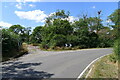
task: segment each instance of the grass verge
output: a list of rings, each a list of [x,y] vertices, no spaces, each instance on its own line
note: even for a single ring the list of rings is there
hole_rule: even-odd
[[[113,58],[114,56],[114,54],[109,54],[111,55],[108,55],[102,58],[97,61],[91,66],[91,70],[89,74],[88,73],[90,69],[90,68],[86,71],[82,77],[82,78],[86,78],[86,74],[87,76],[87,78],[118,78],[118,61],[113,60],[116,58]],[[111,61],[111,56],[112,56],[112,60]]]

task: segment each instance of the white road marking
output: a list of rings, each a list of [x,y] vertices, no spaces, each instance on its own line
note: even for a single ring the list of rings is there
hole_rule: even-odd
[[[95,62],[99,59],[105,56],[109,55],[111,54],[107,54],[102,56],[98,58],[97,58],[90,63],[82,72],[81,74],[80,72],[80,74],[77,78],[76,80],[79,80],[88,68]]]

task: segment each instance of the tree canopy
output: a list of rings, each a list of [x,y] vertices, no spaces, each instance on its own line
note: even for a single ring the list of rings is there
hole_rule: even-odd
[[[70,12],[68,11],[62,10],[58,10],[54,13],[48,16],[45,20],[45,25],[43,26],[39,26],[35,27],[31,33],[31,27],[24,27],[20,25],[13,25],[8,29],[4,29],[2,30],[3,32],[2,36],[3,40],[3,47],[7,47],[7,45],[14,46],[13,47],[13,51],[15,46],[17,48],[19,43],[19,47],[23,42],[34,44],[40,44],[41,48],[45,49],[49,49],[50,48],[54,49],[57,47],[64,48],[68,47],[73,48],[88,48],[105,47],[109,47],[113,46],[113,42],[116,38],[116,33],[115,33],[117,29],[115,28],[114,27],[119,24],[118,15],[116,14],[119,14],[119,9],[118,9],[109,16],[108,17],[114,24],[113,26],[112,24],[113,29],[110,28],[111,25],[107,26],[104,26],[102,22],[103,21],[100,16],[101,12],[102,11],[98,11],[98,16],[90,17],[86,16],[88,15],[82,15],[84,16],[80,18],[71,23],[68,18],[70,17]],[[12,48],[6,48],[8,51]],[[5,49],[4,48],[4,53],[6,53]],[[6,43],[7,41],[7,44]]]

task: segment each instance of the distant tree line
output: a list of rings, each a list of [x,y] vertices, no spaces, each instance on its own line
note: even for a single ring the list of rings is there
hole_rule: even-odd
[[[55,13],[50,16],[46,18],[45,25],[43,26],[37,26],[31,33],[31,28],[29,27],[27,28],[20,25],[13,25],[8,29],[2,29],[2,50],[3,56],[9,55],[13,53],[11,52],[18,52],[22,46],[23,41],[24,42],[30,44],[40,44],[40,47],[43,49],[51,49],[62,48],[62,49],[70,47],[68,48],[70,49],[75,48],[79,49],[84,48],[95,48],[100,47],[98,48],[112,47],[114,43],[114,40],[118,39],[119,35],[115,35],[118,34],[115,32],[119,32],[120,28],[118,31],[119,22],[118,17],[119,14],[118,13],[120,9],[117,10],[115,10],[108,18],[113,24],[114,25],[110,24],[108,26],[104,26],[102,22],[104,22],[103,21],[100,16],[101,16],[101,11],[98,11],[98,16],[94,17],[88,17],[87,15],[83,15],[82,17],[77,20],[76,20],[73,22],[69,22],[69,20],[70,12],[66,12],[63,10],[57,10],[56,13]]]

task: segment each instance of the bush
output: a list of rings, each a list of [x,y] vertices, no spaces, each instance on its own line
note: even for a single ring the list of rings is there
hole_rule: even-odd
[[[109,56],[110,61],[116,63],[119,59],[120,61],[120,39],[119,37],[116,41],[115,39],[114,45],[113,49],[114,47],[114,53],[113,54]]]
[[[24,50],[22,46],[22,42],[19,36],[19,35],[16,34],[12,32],[7,29],[2,29],[2,52],[3,60],[5,60],[11,57],[13,57],[19,54],[21,54],[20,51],[22,50],[24,53]]]
[[[66,37],[65,36],[60,34],[55,34],[57,35],[54,35],[50,42],[52,44],[49,46],[57,46],[61,47],[65,45],[66,39]]]
[[[119,38],[115,41],[114,46],[114,52],[118,60],[119,58],[120,60],[120,38]]]

